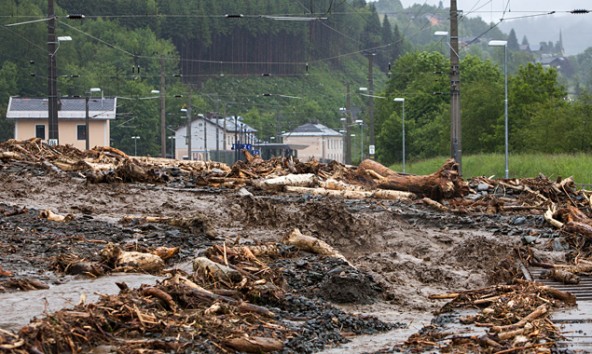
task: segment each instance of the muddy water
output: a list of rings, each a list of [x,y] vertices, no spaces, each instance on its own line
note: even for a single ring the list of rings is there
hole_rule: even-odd
[[[161,278],[144,274],[115,274],[110,276],[93,279],[75,279],[63,284],[50,287],[49,289],[23,292],[6,293],[0,294],[0,329],[17,331],[34,317],[39,317],[45,313],[58,311],[63,308],[71,307],[79,303],[82,297],[86,297],[86,302],[96,302],[101,294],[116,294],[120,291],[115,282],[124,282],[131,288],[135,288],[143,284],[153,284]]]
[[[380,312],[369,312],[364,314],[375,316],[384,321],[391,322],[398,322],[407,323],[406,327],[393,330],[388,332],[371,335],[364,335],[353,337],[350,342],[344,344],[334,348],[329,348],[319,353],[324,354],[359,353],[375,352],[383,349],[392,347],[393,345],[402,343],[406,341],[410,335],[416,333],[422,328],[430,323],[433,317],[430,313],[410,312],[404,312],[389,310],[380,310]]]

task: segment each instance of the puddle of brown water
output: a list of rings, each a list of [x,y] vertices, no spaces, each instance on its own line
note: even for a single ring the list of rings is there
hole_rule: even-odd
[[[12,330],[16,331],[26,324],[35,317],[39,317],[45,313],[57,311],[61,309],[71,307],[79,303],[82,293],[86,298],[86,302],[94,302],[98,300],[100,294],[116,294],[120,292],[115,282],[124,282],[131,288],[135,288],[143,284],[154,284],[160,277],[144,274],[127,274],[114,274],[110,276],[93,279],[75,279],[63,284],[52,286],[48,289],[22,292],[4,293],[0,295],[0,328],[6,330]]]

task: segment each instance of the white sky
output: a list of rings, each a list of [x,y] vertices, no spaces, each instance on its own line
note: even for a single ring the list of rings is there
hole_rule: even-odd
[[[537,13],[555,11],[559,13],[576,9],[592,9],[592,2],[588,0],[488,0],[457,0],[458,9],[466,13],[473,10],[473,15],[480,16],[487,22],[500,20],[506,6],[511,14],[506,13],[505,17],[511,17],[530,15]],[[400,0],[405,8],[415,3],[419,4],[438,5],[440,0]],[[450,0],[443,0],[444,7],[450,7]]]

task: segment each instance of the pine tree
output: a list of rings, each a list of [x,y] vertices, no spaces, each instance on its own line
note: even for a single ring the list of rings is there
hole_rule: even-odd
[[[512,51],[516,51],[520,49],[520,48],[515,31],[512,29],[509,34],[508,39],[508,49]]]

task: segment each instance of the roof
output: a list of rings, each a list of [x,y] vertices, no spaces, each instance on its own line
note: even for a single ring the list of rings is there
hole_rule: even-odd
[[[222,129],[223,129],[227,132],[246,132],[253,133],[258,131],[247,124],[242,122],[242,117],[237,116],[236,125],[235,124],[235,117],[215,118],[216,117],[210,118],[205,117],[201,114],[196,115],[193,120],[194,121],[204,119],[209,123],[215,126],[218,125]],[[177,132],[184,132],[188,126],[185,125],[177,128]]]
[[[308,123],[298,127],[291,131],[283,134],[284,137],[309,136],[342,136],[342,134],[332,129],[325,126],[326,125],[318,124]]]
[[[6,117],[16,119],[24,118],[39,119],[47,119],[48,115],[48,98],[32,98],[10,97]],[[116,111],[117,98],[91,98],[89,101],[89,116],[94,119],[115,119]],[[60,98],[61,106],[58,111],[58,118],[65,119],[82,119],[86,117],[86,98]]]

